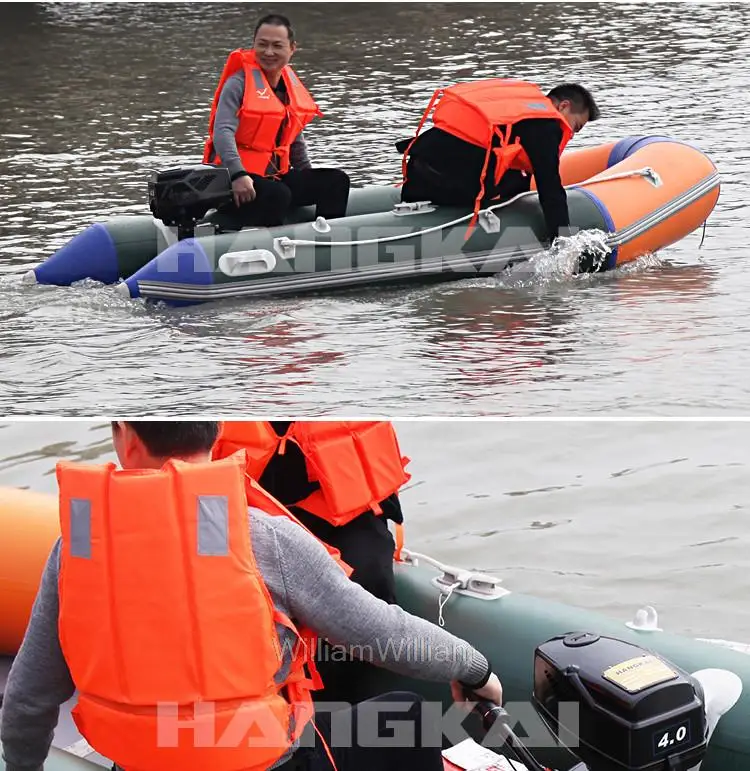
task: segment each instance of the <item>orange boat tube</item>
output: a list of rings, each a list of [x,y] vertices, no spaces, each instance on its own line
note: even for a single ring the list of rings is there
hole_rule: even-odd
[[[56,496],[14,488],[0,487],[0,582],[0,655],[15,655],[23,638],[47,559],[53,545],[60,534],[58,511],[58,500]]]
[[[680,240],[704,224],[716,205],[720,194],[720,175],[711,160],[698,148],[685,142],[662,136],[637,136],[590,148],[564,153],[561,160],[561,176],[563,184],[570,189],[582,191],[596,203],[609,229],[608,244],[611,250],[605,269],[611,269],[664,248]]]

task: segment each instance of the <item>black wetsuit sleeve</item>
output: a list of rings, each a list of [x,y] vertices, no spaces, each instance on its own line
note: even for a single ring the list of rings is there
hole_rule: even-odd
[[[550,241],[554,240],[560,233],[560,229],[569,227],[570,223],[566,192],[561,182],[559,162],[559,147],[562,140],[562,130],[555,120],[538,119],[520,122],[515,131],[530,160],[536,182],[541,207],[544,215]]]

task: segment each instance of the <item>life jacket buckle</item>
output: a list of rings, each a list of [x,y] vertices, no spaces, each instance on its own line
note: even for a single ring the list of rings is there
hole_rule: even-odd
[[[494,212],[488,209],[479,211],[478,216],[478,220],[479,224],[486,233],[499,233],[501,228],[501,220]]]

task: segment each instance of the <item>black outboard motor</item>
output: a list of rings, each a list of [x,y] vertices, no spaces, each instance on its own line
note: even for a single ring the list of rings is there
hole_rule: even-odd
[[[702,686],[695,678],[662,658],[636,645],[612,638],[584,632],[552,638],[535,651],[533,704],[563,744],[577,737],[575,753],[593,771],[678,771],[692,768],[702,760],[707,748],[707,727]],[[565,726],[564,707],[566,702],[577,705],[577,726]]]
[[[709,729],[706,717],[704,691],[698,680],[661,657],[635,645],[616,639],[583,632],[554,637],[535,650],[533,705],[557,740],[581,761],[570,771],[687,771],[700,763],[707,752]],[[510,715],[499,706],[481,702],[476,707],[487,728],[494,724],[509,746],[530,771],[542,771],[542,767],[511,729]]]
[[[178,227],[178,240],[192,237],[197,223],[211,210],[232,201],[232,188],[229,172],[226,168],[209,165],[201,165],[187,168],[176,168],[154,173],[148,183],[149,207],[154,217],[162,221],[165,225]]]

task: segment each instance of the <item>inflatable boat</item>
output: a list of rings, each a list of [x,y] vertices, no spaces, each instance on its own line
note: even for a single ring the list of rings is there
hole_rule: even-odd
[[[242,298],[411,282],[444,281],[497,273],[527,262],[544,249],[546,227],[535,188],[508,201],[487,206],[473,225],[471,210],[434,205],[430,202],[400,203],[400,187],[381,185],[352,190],[346,217],[329,221],[315,217],[313,206],[294,210],[283,226],[222,232],[214,205],[227,201],[228,178],[224,169],[203,166],[165,171],[149,182],[149,200],[153,216],[119,216],[92,225],[27,274],[26,281],[66,286],[87,278],[113,285],[125,296],[181,305],[231,298]],[[610,270],[679,241],[705,223],[720,197],[719,171],[702,151],[691,145],[665,136],[639,136],[562,154],[561,177],[567,191],[572,229],[604,233],[602,247],[582,256],[579,268],[583,273]]]
[[[508,590],[499,578],[445,565],[427,556],[404,550],[396,566],[398,603],[408,611],[440,625],[471,642],[488,656],[503,684],[506,710],[534,743],[534,753],[549,768],[567,771],[573,764],[567,746],[588,765],[575,767],[576,771],[674,771],[700,767],[702,771],[746,771],[750,765],[750,656],[726,645],[674,635],[660,629],[654,610],[647,607],[626,623],[577,608]],[[57,536],[57,497],[0,488],[0,522],[5,537],[0,542],[0,629],[4,658],[0,658],[0,693],[26,624],[46,557]],[[97,754],[78,733],[70,714],[75,697],[63,707],[46,768],[50,771],[92,771],[112,764]],[[452,700],[447,686],[413,680],[383,671],[382,689],[413,690],[449,709]],[[561,693],[567,702],[580,703],[577,747],[569,741],[573,726],[562,718]],[[543,739],[552,726],[557,742]],[[481,733],[469,726],[475,740],[482,740]]]

